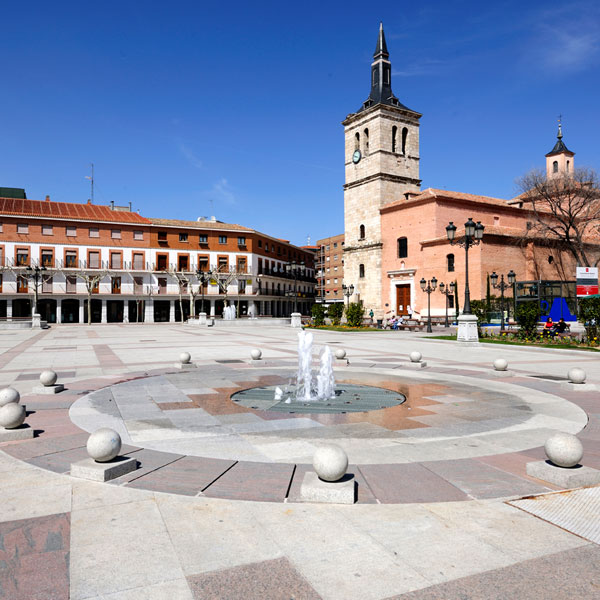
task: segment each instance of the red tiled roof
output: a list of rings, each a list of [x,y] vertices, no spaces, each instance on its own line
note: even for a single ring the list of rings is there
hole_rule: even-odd
[[[31,216],[82,221],[114,222],[150,225],[150,221],[135,212],[111,210],[110,206],[48,201],[43,201],[9,198],[0,198],[0,215]]]
[[[235,224],[230,224],[218,221],[211,221],[207,220],[199,221],[179,220],[175,219],[155,218],[150,218],[149,220],[153,225],[164,226],[169,226],[185,228],[228,230],[254,231],[247,227]]]
[[[465,200],[480,203],[508,207],[508,202],[503,199],[496,198],[472,194],[431,188],[427,188],[417,195],[412,196],[410,199],[401,199],[393,202],[381,208],[381,213],[389,209],[400,208],[417,204],[425,200],[438,198],[442,199],[461,200]]]

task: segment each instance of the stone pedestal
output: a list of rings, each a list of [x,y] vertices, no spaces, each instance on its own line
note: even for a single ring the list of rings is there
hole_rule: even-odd
[[[457,341],[469,343],[479,343],[478,337],[477,318],[475,315],[465,315],[463,314],[458,317]]]
[[[345,504],[354,504],[356,500],[357,488],[357,484],[352,474],[346,474],[340,481],[332,482],[327,482],[320,479],[315,472],[310,471],[305,474],[300,491],[300,500],[306,502],[330,503]]]
[[[299,328],[302,327],[301,317],[301,313],[293,312],[295,313],[291,313],[291,327]]]
[[[526,471],[528,475],[564,488],[572,488],[595,485],[600,483],[600,471],[586,466],[578,465],[571,467],[559,467],[547,460],[543,461],[528,462],[526,466]]]
[[[427,362],[425,361],[414,362],[410,361],[412,362],[405,363],[404,362],[402,366],[407,368],[414,369],[421,369],[427,367]]]
[[[507,369],[502,371],[496,370],[492,370],[492,375],[496,377],[511,377],[515,375],[515,373],[514,372]]]
[[[10,429],[0,427],[0,443],[4,442],[22,440],[26,439],[30,439],[34,437],[34,429],[26,424],[24,424],[16,428]]]
[[[206,326],[207,324],[207,314],[204,312],[200,312],[198,318],[198,324],[201,326]]]
[[[565,382],[561,382],[561,388],[572,391],[598,391],[598,386],[594,384],[582,383]]]
[[[196,365],[190,362],[191,363],[184,363],[178,362],[173,365],[176,368],[184,370],[185,369],[191,369],[196,368]]]
[[[37,386],[33,388],[32,393],[37,394],[56,394],[61,392],[65,389],[63,384],[55,384],[48,386]]]
[[[134,458],[118,456],[109,462],[96,462],[93,458],[88,458],[71,464],[71,468],[70,472],[71,476],[95,481],[104,482],[111,480],[131,472],[137,468],[137,460]]]
[[[41,315],[37,313],[33,313],[32,318],[32,328],[35,329],[40,329],[42,326]]]

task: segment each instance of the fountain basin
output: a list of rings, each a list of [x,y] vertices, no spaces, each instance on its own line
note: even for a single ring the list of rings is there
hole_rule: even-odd
[[[280,400],[274,399],[277,385],[251,388],[236,393],[231,396],[232,401],[246,408],[287,413],[299,413],[316,414],[364,412],[389,408],[400,405],[406,401],[406,397],[401,393],[387,389],[372,386],[343,383],[337,383],[334,397],[324,400],[320,399],[306,400],[296,398],[296,386],[292,385],[283,388],[283,393]]]

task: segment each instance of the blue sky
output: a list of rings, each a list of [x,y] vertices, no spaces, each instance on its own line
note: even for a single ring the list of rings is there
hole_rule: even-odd
[[[380,3],[381,7],[351,0],[343,2],[101,2],[48,2],[10,3],[3,7],[0,65],[2,71],[0,186],[25,187],[29,198],[79,202],[89,198],[89,163],[96,164],[96,203],[132,203],[144,216],[189,219],[214,213],[220,220],[246,225],[299,244],[343,231],[343,119],[368,96],[370,68],[379,22],[383,21],[393,69],[392,89],[402,103],[421,113],[421,175],[424,186],[509,198],[516,193],[515,179],[533,167],[541,167],[555,140],[557,114],[563,113],[564,141],[576,154],[576,165],[600,169],[600,5],[592,0],[570,3],[547,1]]]

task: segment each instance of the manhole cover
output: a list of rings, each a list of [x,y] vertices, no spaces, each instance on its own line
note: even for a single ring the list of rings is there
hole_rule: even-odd
[[[336,385],[336,393],[334,398],[323,400],[303,400],[295,398],[296,390],[294,385],[284,386],[279,386],[283,391],[281,400],[275,400],[276,386],[272,386],[252,388],[239,392],[231,396],[232,401],[245,407],[255,409],[299,414],[364,412],[393,407],[405,402],[406,398],[402,393],[376,387],[341,383]]]

